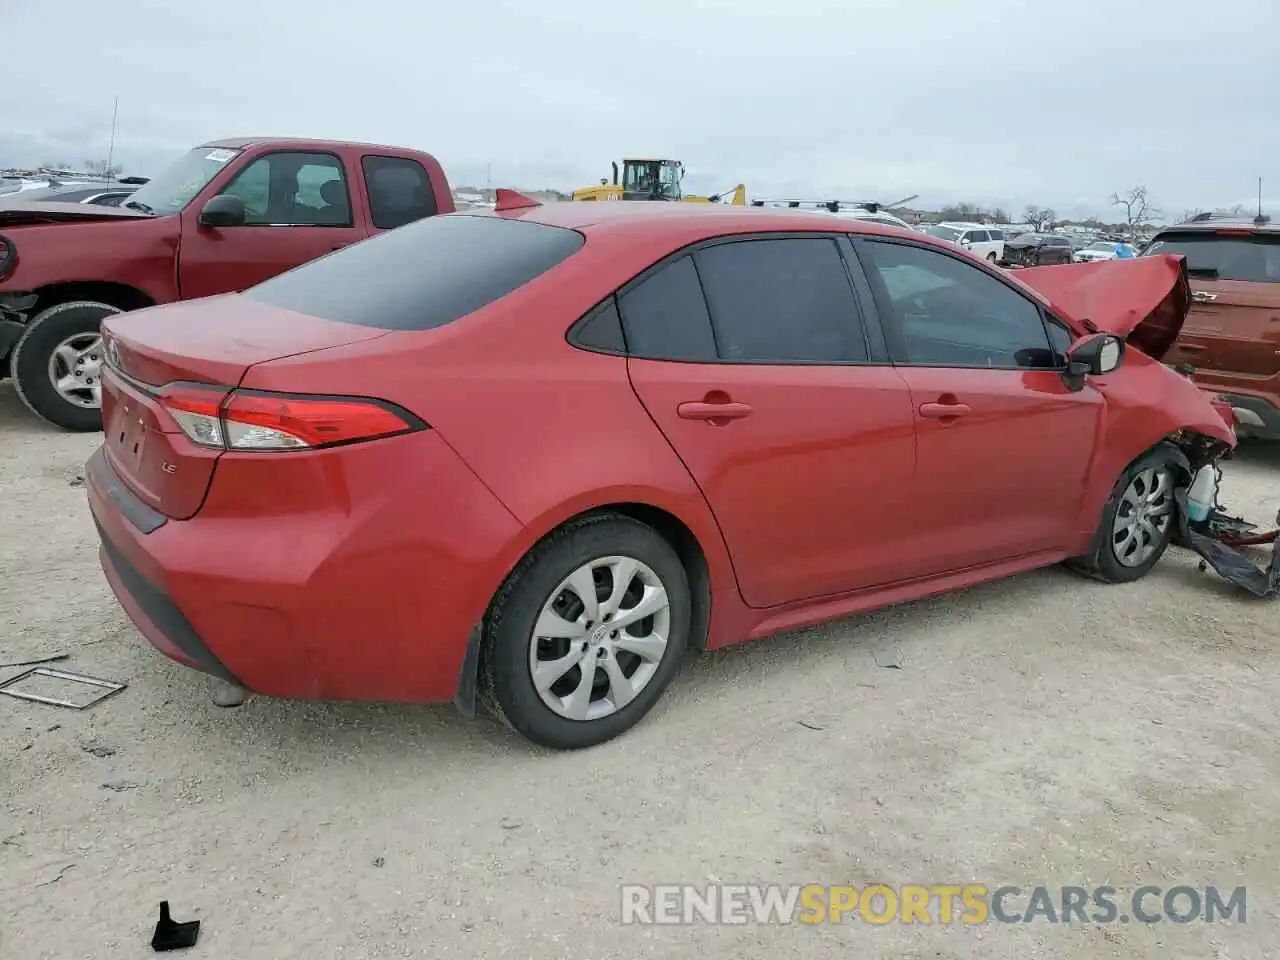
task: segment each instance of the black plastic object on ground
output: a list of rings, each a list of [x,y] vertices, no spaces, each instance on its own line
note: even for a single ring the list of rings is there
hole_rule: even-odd
[[[171,919],[169,901],[163,901],[160,905],[160,917],[155,929],[151,943],[153,950],[161,952],[191,947],[196,943],[199,935],[200,921],[194,921],[178,923]]]
[[[1180,488],[1175,491],[1181,544],[1199,554],[1210,567],[1227,581],[1246,590],[1259,598],[1274,598],[1280,591],[1280,540],[1273,541],[1271,559],[1266,568],[1260,568],[1241,550],[1223,540],[1246,538],[1265,542],[1265,537],[1249,538],[1251,526],[1215,510],[1205,522],[1192,525],[1187,518],[1187,489]],[[1280,515],[1276,522],[1280,526]]]

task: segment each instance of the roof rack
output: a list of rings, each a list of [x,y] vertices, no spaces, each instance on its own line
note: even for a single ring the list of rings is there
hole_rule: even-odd
[[[1186,222],[1191,223],[1220,222],[1233,222],[1238,223],[1249,218],[1254,225],[1261,226],[1271,222],[1270,216],[1263,214],[1259,214],[1251,218],[1241,214],[1232,214],[1205,212],[1196,215]]]
[[[835,214],[845,208],[860,209],[872,213],[879,212],[885,205],[874,201],[795,199],[790,198],[776,199],[763,198],[751,200],[751,206],[758,207],[770,206],[794,209],[826,210]]]

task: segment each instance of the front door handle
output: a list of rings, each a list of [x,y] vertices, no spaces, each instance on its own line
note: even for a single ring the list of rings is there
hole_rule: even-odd
[[[1181,351],[1189,353],[1203,352],[1206,348],[1204,345],[1191,343],[1182,343],[1177,345]]]
[[[967,404],[959,403],[940,403],[932,402],[921,404],[918,411],[922,417],[930,419],[948,419],[963,416],[971,412],[971,408]]]
[[[753,412],[753,408],[745,403],[729,401],[721,402],[690,401],[677,404],[677,414],[680,418],[690,420],[702,420],[712,422],[736,420],[749,416]]]
[[[1215,301],[1217,298],[1217,294],[1215,294],[1203,291],[1193,291],[1191,297],[1194,302],[1206,303]]]

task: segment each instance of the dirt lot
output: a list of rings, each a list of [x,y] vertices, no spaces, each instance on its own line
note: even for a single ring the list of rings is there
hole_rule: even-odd
[[[212,707],[205,680],[158,657],[134,633],[106,590],[77,472],[99,438],[53,433],[24,414],[8,385],[0,386],[0,663],[67,651],[66,668],[128,681],[127,691],[84,713],[0,699],[0,958],[144,957],[160,899],[172,900],[175,917],[205,923],[192,957],[285,960],[296,957],[683,958],[714,953],[725,957],[1132,958],[1245,958],[1277,955],[1280,881],[1280,657],[1275,653],[1280,604],[1250,601],[1177,552],[1133,588],[1105,588],[1056,569],[694,660],[657,711],[631,736],[577,756],[539,753],[488,721],[465,723],[449,708],[312,705],[255,700],[235,712]],[[619,927],[619,884],[620,883],[985,883],[989,885],[1249,885],[1246,924],[899,926]],[[1250,448],[1228,467],[1225,501],[1260,523],[1280,508],[1280,452]]]

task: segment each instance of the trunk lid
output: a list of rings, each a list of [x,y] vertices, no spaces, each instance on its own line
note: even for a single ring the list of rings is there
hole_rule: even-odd
[[[1120,336],[1156,360],[1162,360],[1179,335],[1191,304],[1191,293],[1184,259],[1180,257],[1157,255],[1131,259],[1120,259],[1029,268],[1018,271],[1014,277],[1048,300],[1054,309],[1077,321],[1085,328]]]
[[[163,405],[161,386],[179,381],[209,385],[224,394],[239,384],[249,368],[258,363],[338,347],[387,335],[385,330],[324,320],[268,306],[235,293],[112,316],[102,324],[106,360],[102,383],[102,413],[106,456],[119,477],[145,504],[174,519],[187,519],[200,510],[221,451],[190,443]]]

